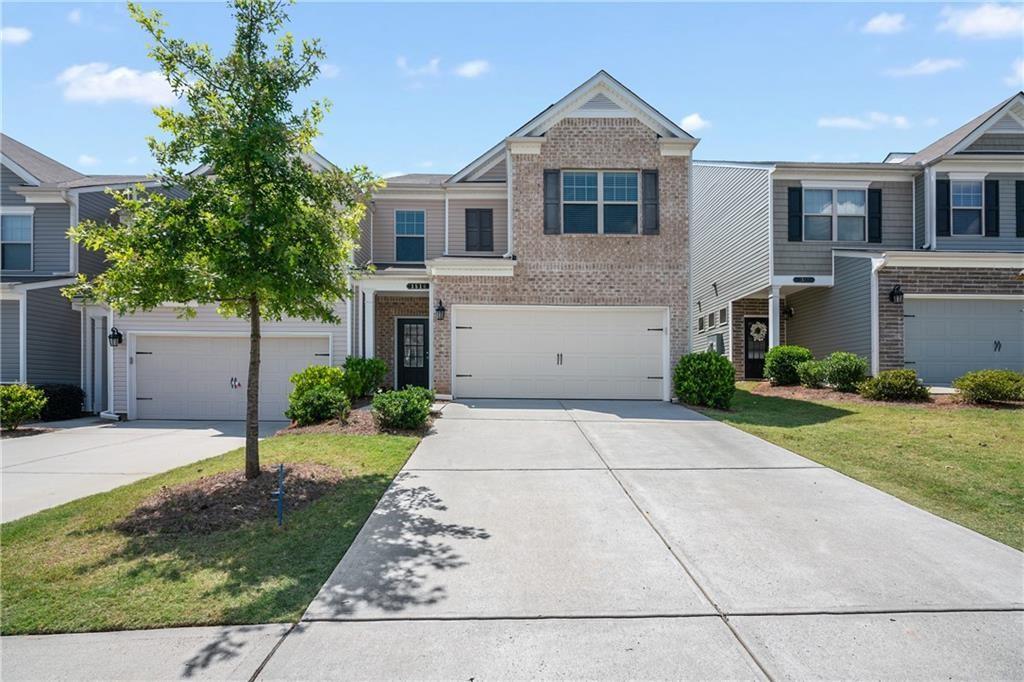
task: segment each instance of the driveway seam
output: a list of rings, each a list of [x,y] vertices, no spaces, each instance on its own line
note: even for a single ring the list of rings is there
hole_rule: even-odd
[[[806,466],[759,466],[715,467],[611,467],[607,466],[601,467],[526,467],[516,468],[488,467],[478,468],[448,467],[428,468],[424,467],[406,468],[405,471],[433,471],[452,472],[465,471],[469,472],[504,471],[526,472],[575,471],[603,471],[607,470],[620,471],[733,471],[760,470],[789,470],[818,469],[827,468],[820,465]]]
[[[296,621],[284,632],[249,678],[249,682],[253,682],[257,679],[271,659],[276,653],[285,640],[296,628],[300,621]]]

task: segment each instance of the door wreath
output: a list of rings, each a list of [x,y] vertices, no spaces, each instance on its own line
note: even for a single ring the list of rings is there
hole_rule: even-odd
[[[764,341],[768,332],[768,328],[766,324],[762,322],[755,322],[750,327],[749,333],[751,338],[755,341],[760,342]]]

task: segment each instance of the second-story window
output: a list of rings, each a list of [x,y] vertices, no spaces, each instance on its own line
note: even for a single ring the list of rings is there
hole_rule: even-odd
[[[866,191],[859,189],[805,189],[803,193],[804,211],[804,241],[866,241]]]
[[[953,235],[982,235],[982,227],[983,194],[981,181],[952,181],[950,185],[952,214],[951,231]]]
[[[562,194],[563,232],[569,234],[638,234],[639,203],[638,173],[627,171],[565,171],[562,175]]]
[[[0,269],[12,271],[29,271],[33,269],[32,246],[33,216],[31,212],[16,212],[7,208],[0,217]]]
[[[397,210],[395,214],[396,262],[423,262],[425,258],[425,212],[420,210]]]

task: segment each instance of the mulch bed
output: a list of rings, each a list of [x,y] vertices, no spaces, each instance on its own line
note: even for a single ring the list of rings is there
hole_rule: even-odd
[[[986,407],[996,409],[1024,409],[1024,403],[1006,403],[995,405],[972,405],[962,402],[956,394],[934,394],[928,402],[903,402],[870,400],[856,393],[846,393],[826,388],[814,389],[798,386],[774,386],[767,382],[759,382],[751,389],[752,393],[765,396],[801,400],[842,402],[881,405],[906,405],[920,407],[926,409],[960,409],[968,407]]]
[[[176,534],[213,532],[237,528],[252,522],[276,518],[276,503],[271,497],[278,484],[277,467],[262,469],[260,477],[247,481],[242,470],[237,470],[205,477],[172,487],[165,487],[145,500],[127,517],[115,524],[115,529],[130,535]],[[344,478],[344,473],[336,468],[316,463],[293,463],[285,466],[285,514],[305,507],[334,489]]]
[[[372,435],[384,434],[422,436],[428,433],[432,422],[431,417],[422,428],[413,430],[393,429],[383,429],[377,423],[369,409],[354,409],[345,421],[335,420],[307,426],[298,426],[294,424],[278,431],[276,435],[331,434]]]
[[[21,427],[15,430],[10,430],[6,429],[0,430],[0,439],[8,439],[19,438],[37,435],[54,431],[56,429],[41,427]]]

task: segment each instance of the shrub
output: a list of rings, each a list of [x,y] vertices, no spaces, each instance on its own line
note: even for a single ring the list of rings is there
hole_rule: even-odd
[[[344,367],[346,375],[346,389],[352,401],[374,393],[381,385],[388,371],[388,366],[384,361],[377,358],[362,358],[354,356],[349,356],[344,363]]]
[[[675,367],[673,375],[673,385],[676,396],[682,402],[694,405],[702,405],[726,410],[731,402],[735,388],[735,372],[731,362],[725,357],[711,352],[699,352],[682,356]]]
[[[982,370],[967,373],[953,381],[953,387],[959,390],[961,399],[970,403],[987,403],[1024,400],[1024,374],[1010,370]]]
[[[861,395],[872,400],[893,401],[924,401],[929,399],[928,389],[920,383],[915,371],[910,369],[883,370],[876,376],[868,379],[860,384],[859,391]]]
[[[70,384],[40,384],[35,387],[42,391],[47,400],[46,404],[40,415],[40,419],[44,421],[50,421],[77,418],[82,415],[82,407],[85,397],[84,391],[80,387]]]
[[[428,402],[428,404],[432,405],[436,399],[436,395],[434,391],[424,387],[408,385],[404,390],[407,391],[412,392]]]
[[[40,389],[21,384],[12,384],[8,385],[0,385],[0,424],[6,430],[15,430],[25,421],[38,418],[45,405],[47,400],[44,394]]]
[[[854,353],[838,351],[831,354],[823,361],[825,372],[825,382],[835,389],[844,392],[855,392],[858,386],[866,377],[868,373],[868,362]]]
[[[312,365],[290,376],[290,381],[294,387],[291,395],[300,394],[317,387],[332,387],[344,390],[345,386],[345,372],[341,368],[325,365]]]
[[[797,372],[797,367],[800,363],[813,360],[813,355],[809,349],[800,346],[790,345],[781,345],[770,348],[765,357],[764,374],[773,385],[795,385],[799,383],[799,376]]]
[[[424,425],[429,415],[431,402],[424,393],[426,389],[415,388],[402,390],[377,393],[372,400],[372,412],[384,428],[415,429]]]
[[[318,385],[313,385],[301,391],[293,391],[289,398],[289,406],[285,413],[286,416],[300,426],[320,423],[333,419],[346,419],[350,410],[350,402],[344,390],[338,386]]]
[[[823,361],[809,360],[798,364],[796,368],[800,385],[809,388],[821,388],[825,382],[825,366]]]

